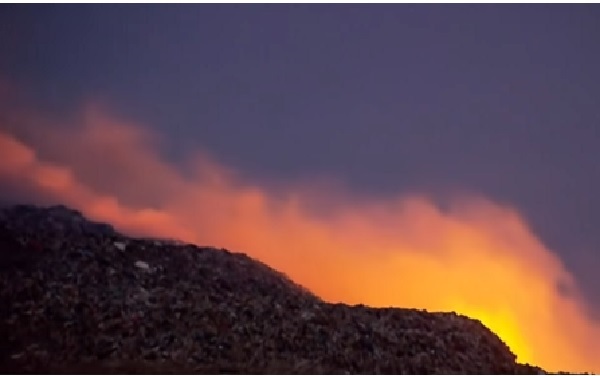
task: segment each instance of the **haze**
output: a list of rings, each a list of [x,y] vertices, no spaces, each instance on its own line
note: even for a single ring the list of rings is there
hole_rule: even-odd
[[[0,5],[0,183],[5,200],[68,204],[97,219],[108,220],[127,233],[164,235],[245,252],[281,270],[328,300],[383,306],[412,306],[436,310],[455,310],[478,318],[500,334],[521,359],[552,369],[600,371],[598,333],[600,245],[598,199],[600,176],[596,166],[600,93],[598,31],[600,12],[597,5],[395,5]]]

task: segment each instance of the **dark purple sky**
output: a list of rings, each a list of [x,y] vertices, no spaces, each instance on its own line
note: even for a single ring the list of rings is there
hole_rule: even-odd
[[[101,98],[126,116],[152,126],[168,136],[169,157],[176,161],[186,151],[201,147],[215,154],[219,160],[255,178],[287,180],[322,175],[341,179],[352,191],[372,195],[390,195],[414,190],[444,195],[454,189],[471,190],[518,207],[543,241],[558,252],[570,270],[576,274],[591,300],[600,301],[597,272],[600,268],[600,172],[598,168],[600,108],[600,6],[596,5],[394,5],[143,5],[0,5],[0,75],[20,84],[46,106],[58,111],[78,107],[85,98]]]

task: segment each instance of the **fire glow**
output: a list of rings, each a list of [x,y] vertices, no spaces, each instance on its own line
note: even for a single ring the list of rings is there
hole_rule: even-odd
[[[515,209],[478,197],[456,199],[449,210],[442,210],[427,196],[410,195],[388,198],[355,197],[330,186],[326,189],[298,184],[276,188],[240,182],[233,171],[218,164],[203,154],[192,157],[184,167],[170,163],[158,153],[157,138],[140,126],[119,120],[96,108],[89,107],[68,127],[47,127],[48,120],[26,113],[8,119],[0,128],[16,131],[0,131],[0,181],[27,188],[82,211],[89,218],[108,222],[127,234],[169,237],[204,245],[212,245],[246,253],[283,272],[327,301],[383,307],[388,306],[421,308],[433,311],[455,311],[480,320],[502,338],[517,355],[520,362],[529,362],[549,370],[600,371],[599,324],[585,314],[585,301],[578,295],[575,281],[556,256],[538,240]],[[568,287],[569,295],[559,292],[558,284]]]

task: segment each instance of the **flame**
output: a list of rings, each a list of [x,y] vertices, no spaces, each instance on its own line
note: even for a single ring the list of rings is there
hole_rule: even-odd
[[[52,196],[54,200],[76,208],[95,220],[107,221],[128,234],[173,237],[199,244],[208,244],[244,252],[283,272],[327,301],[376,306],[416,307],[434,311],[454,311],[479,319],[502,338],[522,362],[529,362],[553,371],[572,370],[600,371],[599,345],[600,324],[586,315],[586,302],[578,293],[576,282],[557,257],[536,238],[516,209],[476,196],[457,197],[445,211],[427,196],[414,194],[382,198],[358,197],[325,182],[311,184],[297,183],[277,187],[248,183],[239,178],[234,171],[216,163],[205,154],[197,154],[184,163],[170,163],[157,152],[157,135],[151,134],[142,126],[120,120],[97,107],[88,106],[69,124],[58,126],[45,118],[25,113],[4,120],[0,134],[0,175],[4,182],[12,181]],[[558,284],[569,288],[569,295],[559,292]]]

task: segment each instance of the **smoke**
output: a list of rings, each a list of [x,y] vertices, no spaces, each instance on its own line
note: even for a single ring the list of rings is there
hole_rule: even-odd
[[[376,306],[416,307],[434,311],[454,311],[479,319],[501,337],[518,356],[519,361],[533,363],[550,370],[600,371],[599,345],[600,325],[586,315],[586,303],[579,293],[576,282],[557,257],[536,238],[516,209],[479,196],[455,197],[443,210],[432,198],[417,194],[381,198],[354,195],[338,185],[325,181],[270,185],[247,181],[203,153],[194,154],[184,163],[170,163],[160,155],[160,137],[141,125],[121,120],[98,106],[88,106],[62,123],[32,111],[12,110],[0,119],[0,189],[30,193],[30,202],[60,202],[78,209],[94,220],[106,221],[127,234],[178,238],[202,245],[212,245],[246,253],[283,272],[327,301]]]

